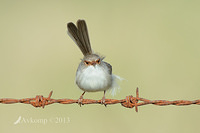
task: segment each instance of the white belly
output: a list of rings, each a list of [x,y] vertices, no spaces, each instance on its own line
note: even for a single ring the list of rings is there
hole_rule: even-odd
[[[97,91],[101,91],[106,90],[110,88],[112,84],[112,75],[111,75],[101,67],[97,65],[95,67],[91,66],[82,71],[77,71],[76,78],[76,82],[80,89],[82,89],[84,91],[93,92]]]

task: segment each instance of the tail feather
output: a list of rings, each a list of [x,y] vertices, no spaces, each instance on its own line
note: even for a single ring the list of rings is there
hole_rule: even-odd
[[[82,41],[85,48],[85,50],[88,50],[86,52],[90,54],[92,54],[92,51],[89,38],[87,27],[86,22],[83,20],[78,20],[77,22],[78,32],[79,30],[79,35]]]
[[[84,20],[78,20],[77,23],[77,27],[71,22],[67,24],[68,32],[70,36],[76,43],[76,44],[79,48],[83,54],[84,55],[92,54],[92,51],[89,39],[89,36],[86,23]]]

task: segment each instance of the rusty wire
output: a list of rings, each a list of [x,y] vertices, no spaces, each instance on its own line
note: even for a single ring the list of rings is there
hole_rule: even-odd
[[[160,106],[173,105],[179,106],[183,106],[188,105],[195,104],[199,105],[200,103],[200,99],[192,101],[184,100],[169,101],[165,100],[149,100],[144,98],[140,98],[138,88],[136,90],[136,97],[130,96],[126,96],[126,98],[121,100],[113,99],[105,99],[105,104],[107,105],[121,103],[121,105],[127,108],[131,108],[135,107],[135,111],[138,112],[138,106],[152,104]],[[38,95],[34,98],[17,99],[13,99],[7,98],[0,99],[0,103],[7,104],[19,103],[30,104],[34,106],[35,107],[45,107],[45,105],[54,104],[52,103],[69,104],[78,103],[78,100],[70,99],[51,99],[51,97],[53,92],[52,90],[47,98],[46,98],[41,95]],[[82,105],[87,104],[101,104],[101,100],[85,99],[83,99],[82,104]]]

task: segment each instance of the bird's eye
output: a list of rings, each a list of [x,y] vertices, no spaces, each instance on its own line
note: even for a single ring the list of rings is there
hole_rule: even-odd
[[[99,64],[100,63],[100,59],[99,58],[96,62]]]
[[[83,62],[87,65],[90,63],[87,61]]]

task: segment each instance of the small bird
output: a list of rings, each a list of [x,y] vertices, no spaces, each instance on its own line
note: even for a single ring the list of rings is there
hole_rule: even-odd
[[[67,24],[68,32],[69,35],[79,48],[84,56],[79,65],[76,74],[76,83],[77,85],[83,92],[78,101],[78,102],[81,106],[83,99],[83,95],[87,92],[91,92],[104,91],[104,94],[101,103],[105,105],[105,94],[107,90],[111,90],[113,94],[119,87],[116,82],[116,79],[122,79],[118,76],[112,74],[112,66],[108,63],[104,61],[103,61],[105,57],[103,57],[93,52],[90,43],[89,36],[86,23],[84,20],[78,20],[77,22],[77,26],[73,23],[71,22]]]

